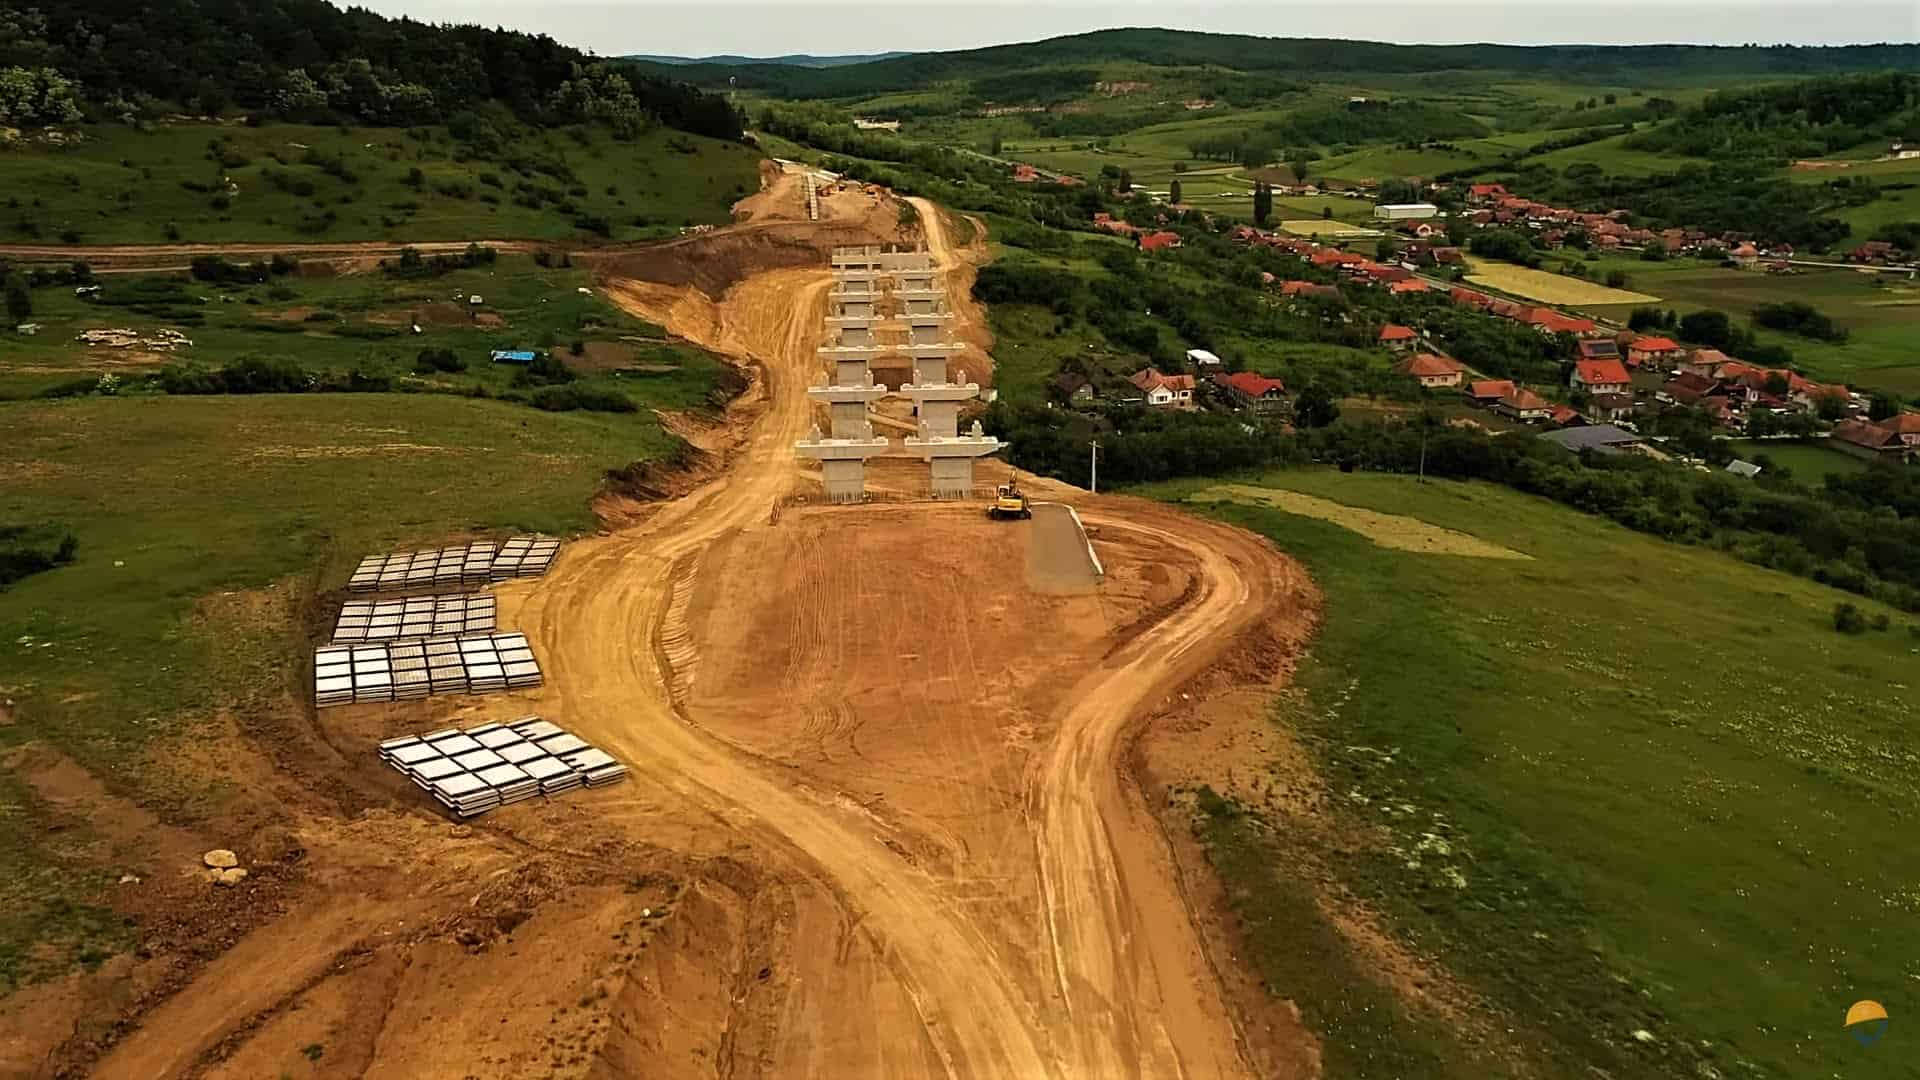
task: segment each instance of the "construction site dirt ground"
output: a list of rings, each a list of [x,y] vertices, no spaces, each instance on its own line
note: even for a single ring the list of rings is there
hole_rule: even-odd
[[[155,887],[141,946],[91,971],[17,993],[0,1004],[0,1076],[1209,1077],[1314,1075],[1315,1043],[1286,1003],[1269,1000],[1230,961],[1231,934],[1164,798],[1164,784],[1204,764],[1156,752],[1164,732],[1259,720],[1205,707],[1229,694],[1254,704],[1283,684],[1316,619],[1317,596],[1300,567],[1261,539],[1161,504],[1023,480],[1033,496],[1076,505],[1106,574],[1096,588],[1035,588],[1070,559],[1079,531],[986,519],[983,504],[914,501],[911,463],[884,468],[901,501],[824,506],[791,447],[819,418],[803,391],[815,377],[828,271],[775,256],[763,267],[723,229],[707,239],[736,259],[709,294],[685,271],[649,281],[604,268],[608,293],[637,313],[735,359],[753,378],[721,427],[700,432],[709,478],[674,499],[642,505],[608,496],[605,532],[569,543],[547,576],[499,586],[500,625],[528,633],[547,675],[541,690],[315,711],[293,693],[260,716],[227,718],[217,759],[180,762],[260,793],[217,822],[235,833],[160,832],[145,861]],[[381,737],[538,713],[627,761],[629,781],[451,823],[373,753]],[[43,759],[28,774],[88,816],[134,813]],[[234,889],[210,888],[189,855],[218,839],[253,872]],[[325,605],[257,599],[247,617],[324,626]],[[986,364],[984,324],[966,329],[976,367]],[[940,239],[943,266],[979,258]]]

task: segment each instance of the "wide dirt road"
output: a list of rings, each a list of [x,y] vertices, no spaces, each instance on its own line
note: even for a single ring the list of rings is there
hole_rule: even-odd
[[[1174,606],[1104,658],[1069,674],[1075,681],[1051,740],[1031,757],[1023,803],[1039,905],[1020,926],[883,839],[870,808],[710,733],[685,712],[674,687],[686,678],[682,616],[703,553],[733,536],[772,528],[778,505],[802,479],[791,445],[814,423],[804,388],[813,376],[828,274],[823,270],[780,270],[750,276],[713,305],[641,286],[610,285],[608,292],[691,337],[757,364],[762,374],[747,409],[754,418],[728,472],[633,527],[568,546],[548,578],[502,588],[503,618],[534,637],[549,673],[546,708],[632,764],[640,783],[668,789],[749,837],[757,857],[829,894],[910,1001],[920,1032],[874,1031],[866,1065],[773,1061],[764,1074],[881,1075],[886,1043],[924,1042],[935,1073],[955,1077],[1237,1077],[1252,1073],[1150,813],[1120,774],[1130,731],[1167,695],[1219,657],[1240,629],[1269,613],[1292,566],[1257,538],[1150,503],[1110,498],[1080,502],[1089,525],[1193,566],[1195,583]],[[956,257],[930,204],[919,205],[931,246],[950,267]],[[851,997],[832,1006],[858,1016],[870,1004]],[[833,964],[830,957],[800,957],[801,966]],[[762,567],[771,582],[783,573],[776,560]]]

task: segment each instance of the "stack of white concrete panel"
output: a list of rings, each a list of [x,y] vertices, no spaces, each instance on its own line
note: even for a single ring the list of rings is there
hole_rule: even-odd
[[[344,603],[333,634],[334,643],[439,637],[455,637],[489,632],[495,629],[496,603],[490,594],[441,594],[386,600],[350,600]]]
[[[511,537],[503,542],[491,565],[492,580],[543,575],[549,569],[557,554],[560,542],[556,539],[529,535]]]
[[[376,592],[428,588],[451,585],[485,583],[491,579],[492,565],[499,548],[495,541],[484,540],[438,549],[369,556],[363,559],[349,580],[348,589],[358,592]]]
[[[319,706],[420,699],[430,694],[482,692],[542,686],[543,676],[523,633],[475,635],[453,638],[322,646],[315,650],[315,703]]]
[[[627,766],[556,725],[533,716],[506,724],[492,723],[464,730],[450,728],[422,735],[391,739],[379,745],[380,757],[458,816],[469,817],[542,794],[553,795],[581,786],[599,787],[625,779]]]

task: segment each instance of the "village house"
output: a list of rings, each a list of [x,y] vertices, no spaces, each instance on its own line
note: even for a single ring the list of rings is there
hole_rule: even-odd
[[[1580,360],[1618,360],[1622,359],[1617,342],[1607,338],[1589,338],[1578,341],[1576,345],[1576,357]]]
[[[1418,339],[1418,333],[1409,327],[1395,324],[1387,324],[1381,330],[1378,337],[1379,343],[1396,353],[1402,353],[1414,347]]]
[[[1469,403],[1481,407],[1490,407],[1516,390],[1516,385],[1510,380],[1479,380],[1468,384],[1466,393]]]
[[[1213,383],[1237,406],[1264,413],[1285,409],[1284,385],[1280,380],[1269,378],[1250,372],[1227,373],[1213,376]]]
[[[1178,233],[1167,230],[1162,230],[1140,235],[1138,239],[1139,247],[1144,251],[1157,251],[1173,249],[1182,246],[1182,240]]]
[[[1150,367],[1130,375],[1129,381],[1144,394],[1147,405],[1158,408],[1191,408],[1193,404],[1195,384],[1194,377],[1184,374],[1168,375]]]
[[[1302,296],[1325,299],[1339,299],[1340,295],[1337,286],[1298,280],[1291,280],[1281,283],[1282,296]]]
[[[1396,295],[1428,292],[1429,287],[1424,281],[1416,280],[1403,280],[1392,282],[1389,286],[1390,292]]]
[[[1624,366],[1619,360],[1584,360],[1576,362],[1569,377],[1569,385],[1575,389],[1583,389],[1591,395],[1629,393],[1630,379]]]
[[[1523,387],[1515,387],[1499,399],[1494,407],[1495,411],[1519,421],[1534,422],[1548,419],[1553,411],[1554,403]]]
[[[1012,179],[1018,183],[1034,183],[1039,179],[1036,167],[1029,164],[1014,164],[1012,172]]]
[[[1920,413],[1903,412],[1892,417],[1876,422],[1859,419],[1842,420],[1832,431],[1830,441],[1834,447],[1859,457],[1871,459],[1920,459]]]
[[[1631,415],[1635,408],[1635,400],[1630,392],[1593,394],[1588,400],[1587,413],[1596,420],[1609,422],[1623,419]]]
[[[1627,363],[1631,366],[1662,365],[1685,356],[1685,351],[1679,344],[1665,337],[1642,337],[1634,340],[1627,347]]]
[[[1467,201],[1473,205],[1483,205],[1498,202],[1510,196],[1502,184],[1494,183],[1473,183],[1469,188]]]
[[[1760,257],[1760,250],[1750,242],[1743,242],[1729,252],[1729,256],[1740,269],[1754,269],[1758,265]]]
[[[1096,395],[1091,381],[1084,375],[1067,371],[1055,377],[1051,384],[1054,395],[1060,400],[1070,405],[1079,405],[1091,403]]]
[[[1421,353],[1408,358],[1395,365],[1394,373],[1413,378],[1424,388],[1444,388],[1459,387],[1463,381],[1465,369],[1461,364],[1449,358],[1433,354]]]
[[[1095,227],[1118,235],[1132,236],[1140,232],[1137,227],[1123,220],[1114,219],[1108,212],[1096,212],[1092,221]]]

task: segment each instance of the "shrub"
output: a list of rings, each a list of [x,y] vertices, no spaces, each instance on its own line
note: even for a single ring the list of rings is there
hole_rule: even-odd
[[[571,382],[577,377],[560,359],[548,353],[538,353],[531,362],[517,372],[511,384],[516,387],[532,387],[558,385]]]
[[[1838,603],[1833,612],[1833,623],[1836,631],[1847,635],[1857,635],[1865,632],[1868,626],[1866,618],[1857,606],[1849,601]]]
[[[430,347],[421,350],[416,359],[413,370],[417,373],[423,374],[460,372],[466,370],[467,364],[452,349],[443,347]]]
[[[17,525],[0,525],[0,589],[29,576],[73,562],[78,540],[70,533]]]
[[[578,357],[584,355],[585,345],[583,341],[576,339],[570,343],[569,350],[572,355]]]
[[[568,385],[544,387],[534,392],[529,399],[529,404],[544,411],[559,412],[580,410],[613,413],[631,413],[637,411],[637,407],[631,399],[617,391]]]

